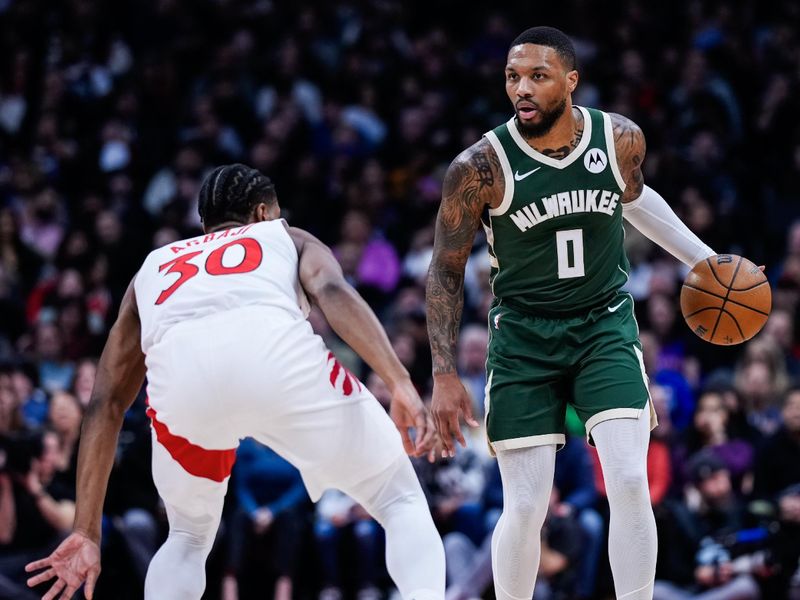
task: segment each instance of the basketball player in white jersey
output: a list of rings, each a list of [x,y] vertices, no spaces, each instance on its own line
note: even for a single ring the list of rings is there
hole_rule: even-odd
[[[99,549],[102,507],[123,416],[147,377],[148,411],[153,427],[153,478],[168,512],[170,534],[150,564],[145,583],[146,600],[199,600],[205,587],[205,563],[219,524],[226,489],[239,439],[250,436],[274,448],[300,470],[312,499],[317,500],[325,488],[338,488],[354,498],[386,529],[386,565],[404,599],[435,600],[444,598],[444,550],[407,454],[422,454],[430,444],[433,432],[420,399],[372,310],[346,281],[332,252],[312,235],[282,222],[274,188],[268,177],[242,164],[219,167],[206,178],[200,193],[199,210],[206,234],[152,251],[129,287],[101,357],[91,401],[83,423],[77,481],[77,506],[73,532],[49,557],[27,565],[28,572],[44,570],[28,579],[31,586],[55,579],[43,599],[68,598],[86,581],[84,593],[91,600],[100,570]],[[391,421],[363,384],[339,364],[308,324],[302,306],[306,293],[320,308],[334,329],[392,389]],[[416,428],[416,445],[408,433]]]

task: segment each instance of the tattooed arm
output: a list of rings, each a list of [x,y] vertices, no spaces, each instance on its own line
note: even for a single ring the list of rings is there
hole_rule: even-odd
[[[626,184],[626,188],[622,198],[623,203],[630,202],[638,198],[642,193],[644,185],[642,166],[646,151],[646,144],[644,134],[637,124],[622,115],[610,113],[617,161],[621,175]]]
[[[470,399],[456,372],[456,348],[464,298],[464,271],[484,207],[498,205],[503,195],[504,180],[497,156],[488,141],[483,139],[457,157],[449,167],[443,183],[443,195],[437,219],[433,255],[428,275],[426,294],[428,332],[432,351],[434,384],[432,413],[446,453],[454,454],[453,436],[465,445],[458,422],[459,413],[463,412],[468,424],[477,425],[472,416]]]
[[[637,125],[625,117],[611,113],[610,117],[612,122],[616,156],[621,175],[626,185],[622,200],[624,217],[643,234],[688,266],[692,267],[698,262],[716,253],[705,244],[683,223],[660,195],[654,190],[644,184],[642,165],[646,149],[644,135]]]

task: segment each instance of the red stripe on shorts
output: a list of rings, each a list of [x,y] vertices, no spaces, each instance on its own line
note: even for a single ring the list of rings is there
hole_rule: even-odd
[[[224,481],[231,473],[236,457],[236,449],[216,450],[206,449],[191,443],[188,439],[172,434],[166,425],[157,420],[156,411],[148,405],[146,413],[150,420],[155,431],[158,442],[162,444],[169,453],[186,471],[192,475],[220,482]]]

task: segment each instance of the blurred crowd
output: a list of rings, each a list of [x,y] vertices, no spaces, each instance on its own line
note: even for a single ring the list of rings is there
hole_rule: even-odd
[[[625,239],[633,270],[626,288],[634,295],[652,396],[662,422],[652,436],[648,468],[660,539],[656,599],[800,598],[800,339],[798,331],[800,289],[800,139],[800,6],[792,0],[592,3],[580,0],[502,7],[442,0],[348,0],[323,4],[254,0],[0,0],[0,598],[34,598],[21,584],[25,561],[48,553],[68,530],[74,513],[76,453],[82,414],[89,401],[99,353],[126,286],[149,249],[199,233],[196,198],[203,175],[219,163],[246,162],[274,179],[285,218],[331,244],[347,276],[375,308],[421,393],[429,396],[431,364],[425,325],[424,286],[443,174],[452,157],[511,114],[501,78],[509,42],[525,27],[546,24],[562,27],[575,41],[582,77],[574,102],[624,114],[640,124],[647,137],[646,181],[664,195],[689,226],[717,251],[742,254],[765,267],[773,289],[773,312],[763,332],[743,347],[721,348],[700,341],[683,323],[677,301],[685,268],[631,229]],[[381,529],[349,498],[330,492],[313,508],[296,470],[268,449],[246,440],[240,447],[219,537],[209,563],[207,598],[382,598],[392,594],[383,562]],[[569,443],[559,454],[550,514],[545,526],[537,599],[604,599],[612,596],[605,546],[608,510],[596,455],[571,414]],[[499,473],[479,430],[470,430],[469,445],[451,460],[416,465],[448,554],[448,599],[491,595],[490,532],[503,506]],[[165,535],[165,518],[149,474],[150,432],[141,396],[125,417],[104,516],[104,567],[97,598],[140,598],[147,563]],[[478,233],[467,270],[464,322],[459,343],[459,370],[482,415],[487,335],[485,316],[491,300],[485,239]],[[387,388],[335,335],[319,312],[311,312],[313,327],[385,405]]]

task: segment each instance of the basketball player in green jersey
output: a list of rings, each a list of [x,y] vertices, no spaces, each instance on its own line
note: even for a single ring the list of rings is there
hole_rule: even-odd
[[[621,291],[630,269],[623,247],[623,218],[689,266],[715,253],[682,224],[660,195],[643,184],[644,136],[638,126],[623,116],[572,105],[571,96],[578,83],[574,47],[560,30],[540,26],[525,31],[511,45],[505,70],[506,90],[515,110],[514,118],[494,129],[453,161],[445,176],[427,288],[427,316],[434,368],[433,414],[446,454],[454,454],[454,438],[464,445],[458,415],[475,427],[470,400],[456,373],[456,342],[463,303],[464,270],[476,230],[482,223],[489,242],[492,287],[496,298],[488,316],[490,339],[487,364],[486,415],[488,440],[498,459],[503,481],[504,511],[493,534],[492,545],[496,598],[508,600],[531,599],[539,561],[540,531],[548,507],[557,448],[564,444],[566,403],[573,405],[600,457],[610,506],[609,554],[618,600],[652,599],[656,559],[656,529],[648,494],[646,458],[650,428],[654,425],[631,296]]]

